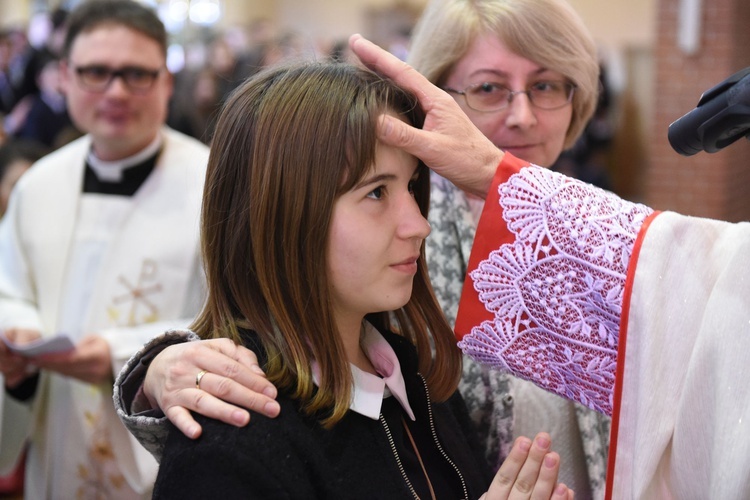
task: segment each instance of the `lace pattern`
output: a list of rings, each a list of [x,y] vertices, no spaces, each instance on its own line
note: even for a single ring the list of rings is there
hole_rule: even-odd
[[[539,167],[523,168],[499,187],[500,201],[508,228],[515,236],[515,241],[491,252],[470,275],[480,300],[495,319],[475,327],[459,344],[463,351],[481,363],[494,366],[602,413],[611,415],[618,343],[618,334],[626,274],[632,248],[642,222],[652,211],[649,207],[624,201],[611,193]]]

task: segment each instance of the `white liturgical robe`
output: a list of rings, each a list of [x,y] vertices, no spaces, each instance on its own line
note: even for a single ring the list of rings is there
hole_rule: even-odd
[[[479,224],[456,326],[462,350],[479,361],[502,369],[613,417],[606,497],[615,499],[750,498],[750,434],[747,430],[750,407],[750,386],[746,380],[750,347],[750,226],[657,212],[562,175],[525,163],[507,154],[497,172]]]
[[[163,145],[153,171],[132,197],[81,193],[85,160],[91,144],[87,136],[42,159],[21,179],[11,199],[10,208],[0,226],[0,328],[21,327],[37,329],[46,337],[65,332],[76,342],[86,335],[99,335],[109,343],[114,377],[126,360],[148,340],[169,328],[187,326],[199,309],[205,292],[199,253],[199,216],[208,150],[203,144],[168,129],[162,130]],[[2,428],[0,432],[0,457],[3,468],[12,466],[25,439],[30,443],[26,474],[26,497],[138,498],[149,497],[156,471],[156,462],[127,432],[113,411],[111,383],[93,385],[42,371],[34,397],[24,404],[7,395],[3,397]]]

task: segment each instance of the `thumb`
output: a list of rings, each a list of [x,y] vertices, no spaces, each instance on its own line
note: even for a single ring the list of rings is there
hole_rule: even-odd
[[[378,139],[385,144],[394,147],[401,149],[414,156],[421,157],[420,138],[420,133],[424,133],[424,131],[416,128],[393,116],[386,114],[379,116],[378,125]]]

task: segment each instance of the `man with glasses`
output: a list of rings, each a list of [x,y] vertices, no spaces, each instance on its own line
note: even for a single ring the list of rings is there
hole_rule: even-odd
[[[63,85],[71,118],[87,135],[37,162],[18,186],[0,228],[0,326],[3,338],[22,345],[64,333],[72,339],[72,350],[38,357],[15,355],[0,341],[0,363],[5,389],[0,437],[0,466],[10,466],[18,459],[24,441],[29,443],[26,471],[26,498],[149,498],[157,464],[127,433],[112,410],[111,383],[120,366],[146,341],[170,327],[186,326],[202,304],[203,280],[200,270],[198,223],[203,180],[208,151],[203,144],[164,127],[173,81],[166,67],[166,32],[154,12],[134,1],[87,2],[71,15],[61,67]]]

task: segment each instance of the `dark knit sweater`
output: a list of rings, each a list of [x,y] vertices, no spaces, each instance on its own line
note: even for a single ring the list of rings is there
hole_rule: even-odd
[[[351,411],[330,430],[323,429],[316,420],[299,412],[299,403],[283,394],[279,394],[281,413],[275,420],[253,413],[249,425],[239,428],[194,414],[203,428],[202,437],[192,441],[172,427],[164,450],[153,498],[216,498],[224,500],[237,498],[298,499],[404,499],[413,498],[400,470],[382,420],[377,421]],[[473,428],[460,395],[456,392],[448,402],[431,404],[434,425],[441,447],[460,470],[471,499],[477,498],[487,489],[491,476],[473,434]],[[400,362],[410,403],[416,417],[416,424],[424,425],[429,433],[428,396],[424,382],[417,372],[416,350],[400,336],[384,333]],[[421,449],[419,453],[433,457],[424,461],[435,466],[435,460],[443,460],[437,449]],[[400,441],[404,429],[388,420],[393,440]],[[246,346],[256,351],[262,364],[265,354],[251,336]],[[432,476],[451,469],[439,468],[428,471]]]

